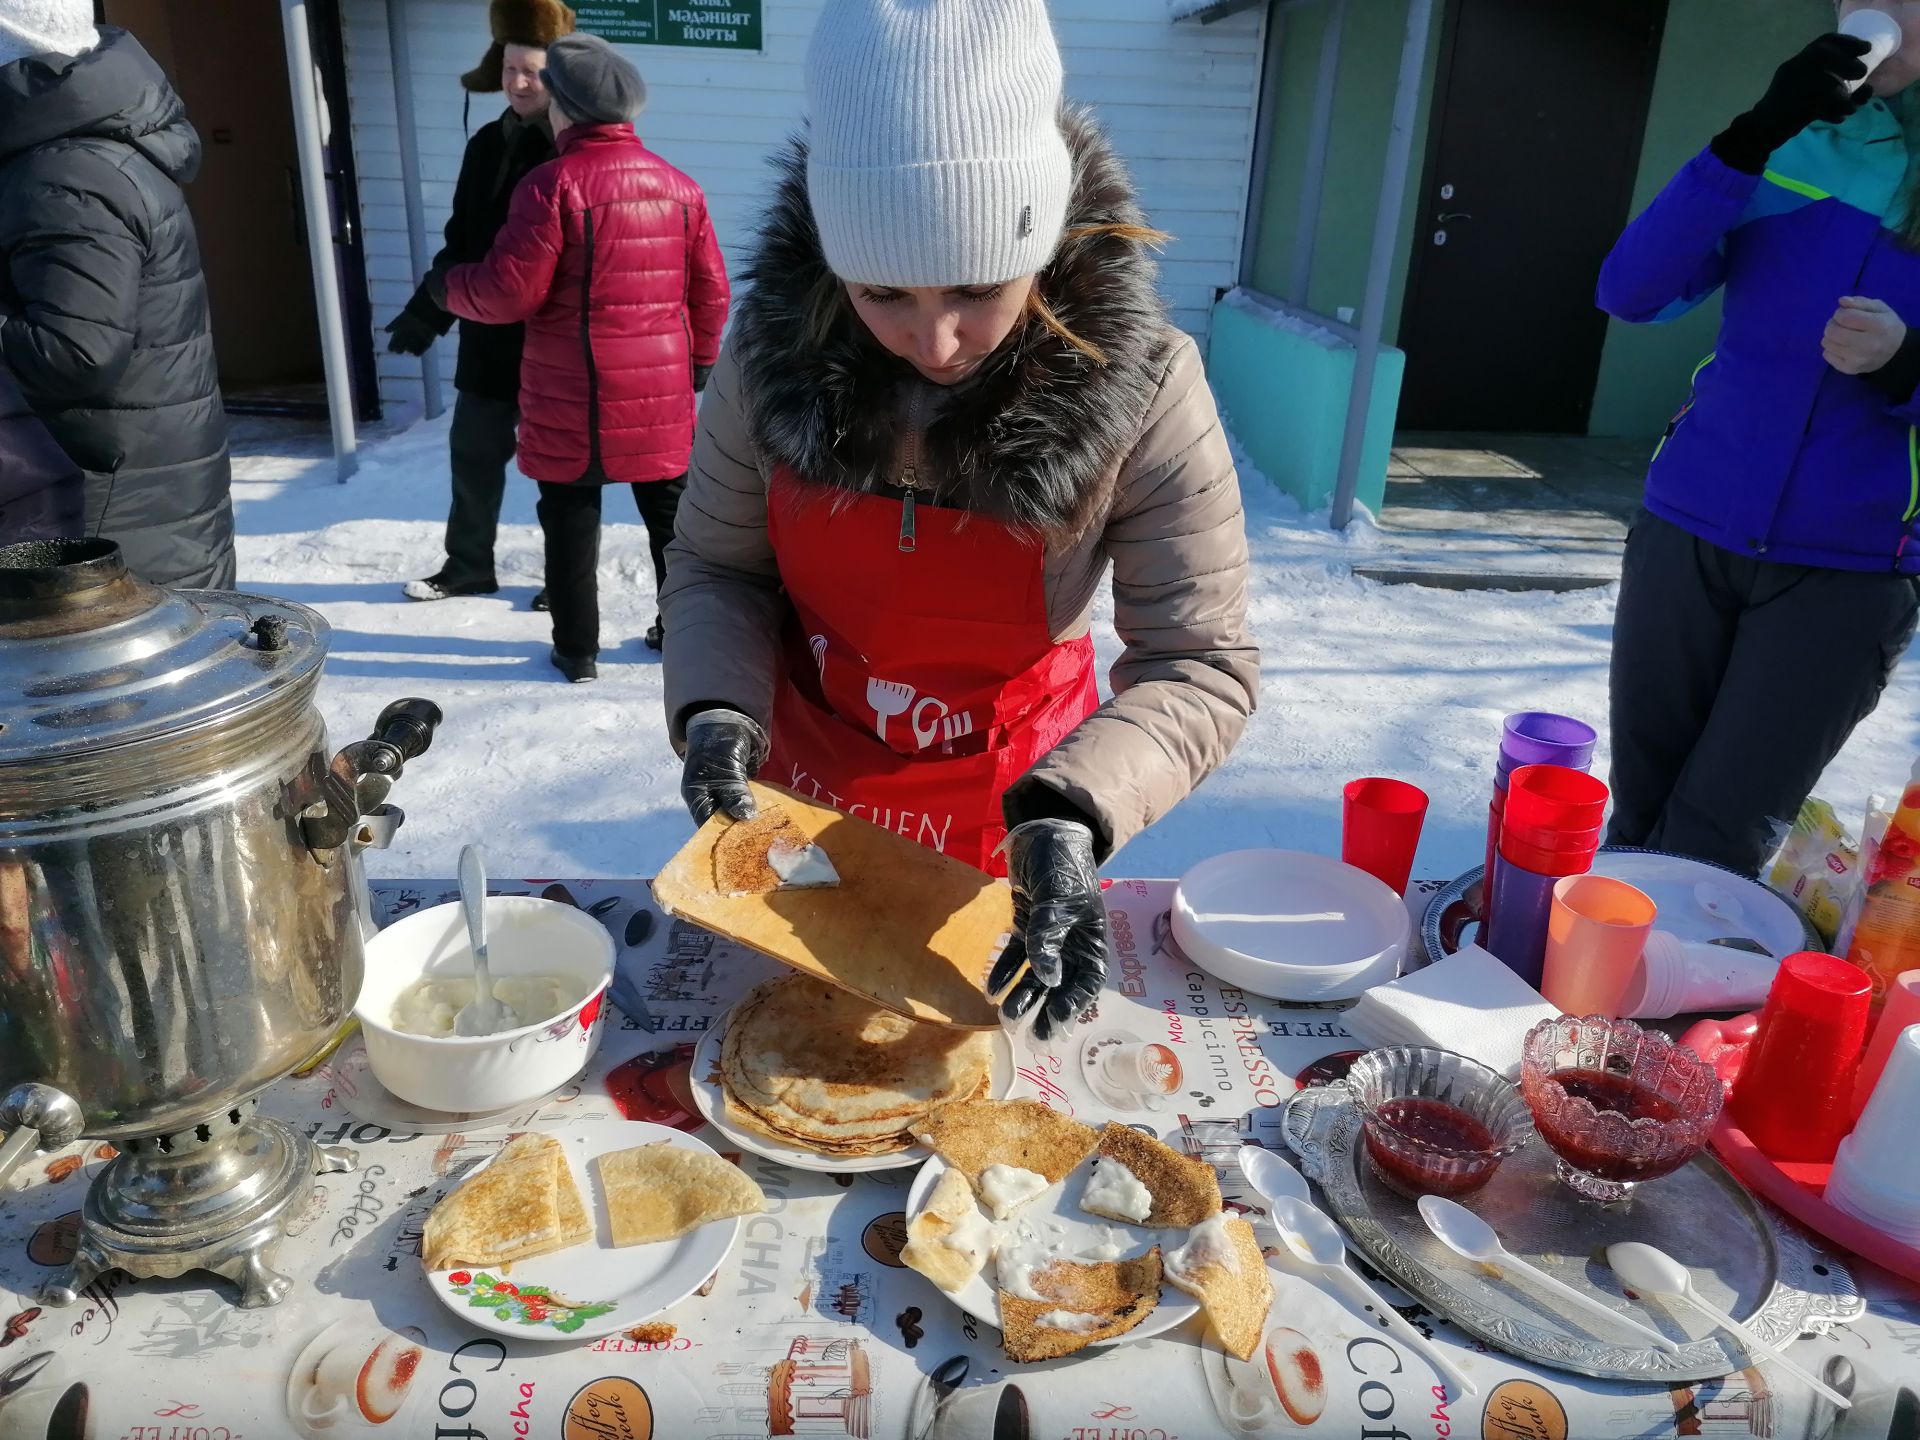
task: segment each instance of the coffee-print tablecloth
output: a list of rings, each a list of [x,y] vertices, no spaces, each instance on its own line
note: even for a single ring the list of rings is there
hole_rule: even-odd
[[[769,1197],[707,1287],[660,1318],[673,1328],[576,1345],[502,1339],[469,1326],[430,1296],[417,1254],[425,1214],[469,1165],[530,1124],[555,1133],[589,1120],[629,1116],[701,1131],[685,1081],[693,1044],[771,964],[652,911],[642,881],[564,881],[496,886],[570,901],[603,920],[618,942],[623,1005],[586,1075],[533,1113],[476,1133],[400,1133],[356,1114],[365,1065],[351,1041],[314,1074],[275,1086],[262,1106],[323,1142],[357,1147],[356,1171],[318,1178],[277,1259],[298,1288],[275,1309],[239,1310],[218,1282],[101,1280],[68,1310],[38,1308],[36,1289],[68,1255],[81,1194],[102,1159],[87,1143],[30,1163],[0,1199],[0,1440],[329,1440],[385,1436],[443,1440],[752,1440],[785,1435],[890,1440],[1184,1440],[1300,1433],[1354,1440],[1556,1440],[1660,1436],[1920,1437],[1920,1298],[1900,1282],[1855,1266],[1871,1312],[1858,1325],[1797,1345],[1795,1357],[1851,1387],[1857,1403],[1844,1417],[1793,1382],[1753,1370],[1705,1385],[1647,1391],[1536,1369],[1475,1344],[1395,1291],[1384,1292],[1425,1330],[1454,1347],[1480,1394],[1448,1400],[1418,1357],[1276,1259],[1268,1364],[1230,1368],[1194,1321],[1164,1336],[1028,1368],[1006,1362],[993,1331],[899,1262],[911,1169],[843,1178],[795,1171],[750,1154],[735,1157]],[[1110,985],[1092,1021],[1063,1044],[1020,1056],[1018,1090],[1096,1124],[1110,1118],[1149,1127],[1190,1151],[1225,1156],[1248,1139],[1279,1146],[1279,1107],[1355,1044],[1338,1010],[1286,1007],[1225,988],[1181,959],[1166,938],[1170,883],[1117,881],[1108,892],[1115,948]],[[1179,1079],[1160,1097],[1092,1088],[1088,1052],[1129,1041],[1161,1045]],[[454,897],[451,883],[377,884],[382,921]],[[1235,1167],[1222,1175],[1229,1202],[1252,1203]]]

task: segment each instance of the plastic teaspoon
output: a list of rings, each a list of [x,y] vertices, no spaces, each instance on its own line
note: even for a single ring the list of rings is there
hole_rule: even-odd
[[[1689,1271],[1666,1253],[1642,1242],[1623,1242],[1608,1246],[1607,1261],[1624,1285],[1640,1293],[1685,1299],[1718,1325],[1738,1335],[1756,1355],[1765,1355],[1842,1410],[1851,1408],[1852,1401],[1791,1360],[1736,1319],[1711,1305],[1696,1293]]]
[[[1680,1347],[1675,1341],[1557,1278],[1507,1250],[1490,1224],[1467,1208],[1442,1196],[1426,1195],[1416,1205],[1428,1227],[1442,1244],[1465,1259],[1524,1272],[1542,1287],[1587,1312],[1614,1325],[1626,1327],[1667,1354],[1676,1353]]]
[[[1477,1387],[1457,1367],[1377,1294],[1345,1262],[1345,1247],[1339,1227],[1322,1212],[1296,1199],[1283,1197],[1273,1201],[1273,1219],[1293,1253],[1339,1283],[1362,1304],[1378,1315],[1397,1338],[1425,1360],[1448,1385],[1462,1394],[1477,1395]]]
[[[499,1005],[494,995],[488,960],[485,914],[486,880],[483,856],[477,847],[468,844],[461,852],[458,870],[460,893],[474,959],[475,999],[459,1011],[454,1019],[454,1034],[467,1037],[490,1035],[499,1028]]]

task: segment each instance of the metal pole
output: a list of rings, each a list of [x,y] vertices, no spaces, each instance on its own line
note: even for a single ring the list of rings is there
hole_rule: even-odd
[[[1316,86],[1287,293],[1288,302],[1297,309],[1308,308],[1309,290],[1332,127],[1347,0],[1333,0],[1323,33]]]
[[[415,279],[424,276],[432,260],[428,251],[411,59],[404,0],[384,0],[395,88],[399,154],[410,258]],[[437,347],[430,346],[420,358],[424,397],[424,415],[429,419],[437,417],[444,409]]]
[[[1402,212],[1434,0],[1411,0],[1364,294],[1355,369],[1347,412],[1341,459],[1330,516],[1333,529],[1343,529],[1351,519],[1374,384],[1394,254]]]
[[[343,483],[357,471],[357,448],[350,374],[335,261],[322,129],[311,48],[307,0],[281,0],[305,219],[331,424],[339,480]]]
[[[1248,191],[1238,275],[1239,285],[1252,286],[1268,183],[1268,174],[1274,133],[1285,28],[1284,7],[1269,3],[1265,18],[1266,32],[1262,49],[1263,59]]]

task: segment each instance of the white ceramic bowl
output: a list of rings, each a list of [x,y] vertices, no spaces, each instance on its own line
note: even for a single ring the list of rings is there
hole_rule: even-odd
[[[367,946],[365,976],[355,1009],[373,1074],[392,1094],[414,1105],[441,1112],[487,1112],[538,1099],[573,1079],[596,1051],[605,1022],[606,994],[616,964],[613,939],[599,921],[570,905],[534,897],[494,896],[485,900],[489,961],[495,978],[513,975],[568,976],[589,990],[583,1000],[552,1020],[480,1037],[432,1037],[395,1031],[390,1022],[394,1003],[408,987],[425,977],[470,977],[473,963],[463,910],[457,902],[429,908],[387,926]]]
[[[1412,920],[1402,898],[1376,877],[1330,857],[1286,850],[1251,850],[1226,853],[1201,862],[1179,880],[1170,921],[1174,938],[1191,962],[1228,984],[1258,996],[1303,1002],[1351,999],[1373,985],[1395,979],[1412,937]]]

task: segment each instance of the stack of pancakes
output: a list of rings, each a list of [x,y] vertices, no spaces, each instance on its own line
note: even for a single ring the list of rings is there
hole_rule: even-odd
[[[993,1054],[991,1032],[965,1031],[910,1020],[811,977],[795,974],[768,981],[749,993],[732,1012],[721,1050],[720,1079],[731,1121],[782,1143],[833,1156],[860,1157],[898,1153],[913,1144],[909,1131],[940,1105],[989,1095]]]

